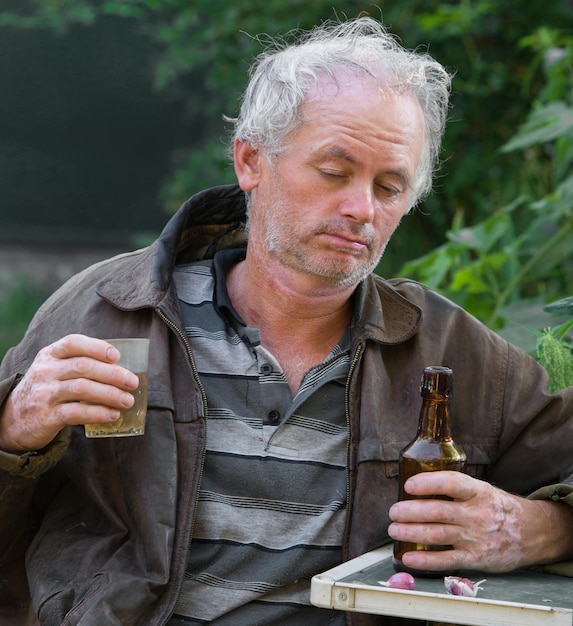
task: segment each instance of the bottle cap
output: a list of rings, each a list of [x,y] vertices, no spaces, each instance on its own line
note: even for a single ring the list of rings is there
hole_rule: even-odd
[[[424,369],[422,377],[420,393],[423,395],[430,395],[435,394],[450,398],[453,394],[453,372],[450,368],[442,366],[429,366]]]

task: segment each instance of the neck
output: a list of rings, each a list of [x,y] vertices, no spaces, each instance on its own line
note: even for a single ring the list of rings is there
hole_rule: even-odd
[[[314,277],[298,276],[275,264],[251,263],[247,252],[247,258],[232,268],[227,277],[228,292],[233,305],[246,324],[259,329],[262,345],[271,351],[281,364],[294,393],[298,387],[303,375],[308,369],[324,360],[342,336],[351,320],[353,308],[351,298],[354,287],[328,287]]]
[[[309,326],[323,325],[326,321],[330,324],[342,324],[346,329],[352,314],[352,296],[355,286],[343,287],[325,285],[323,280],[310,276],[293,275],[293,273],[277,264],[270,263],[266,264],[251,262],[247,253],[247,258],[233,267],[227,276],[227,286],[232,303],[246,323],[261,330],[290,327],[299,333]]]

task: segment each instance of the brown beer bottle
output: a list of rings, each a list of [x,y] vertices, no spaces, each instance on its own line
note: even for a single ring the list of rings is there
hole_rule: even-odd
[[[422,404],[416,438],[399,453],[399,500],[415,498],[404,491],[404,484],[409,477],[421,472],[444,470],[465,471],[466,456],[462,448],[453,441],[450,429],[450,399],[452,395],[453,373],[450,368],[438,366],[429,366],[424,369],[421,385]],[[414,575],[425,576],[440,576],[439,572],[413,570],[403,565],[402,557],[407,551],[422,550],[448,550],[452,546],[436,545],[428,545],[396,541],[394,545],[393,562],[395,569],[399,571],[407,571]],[[443,496],[427,496],[431,498],[446,498]]]

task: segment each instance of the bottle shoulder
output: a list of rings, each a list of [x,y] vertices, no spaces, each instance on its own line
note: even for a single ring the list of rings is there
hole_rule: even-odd
[[[416,439],[403,449],[400,454],[400,460],[416,460],[449,459],[453,461],[461,460],[465,460],[466,456],[461,446],[455,443],[451,437],[444,439],[439,439],[427,437],[421,437]]]

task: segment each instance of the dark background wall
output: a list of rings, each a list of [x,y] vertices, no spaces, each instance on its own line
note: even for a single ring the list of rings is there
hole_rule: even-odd
[[[147,39],[139,34],[131,20],[109,17],[88,28],[75,25],[66,35],[56,35],[52,31],[35,29],[29,31],[6,27],[0,28],[0,246],[19,243],[46,245],[64,250],[74,247],[95,247],[132,248],[141,240],[157,233],[168,218],[159,201],[159,189],[168,172],[171,156],[178,143],[189,145],[200,133],[201,125],[185,118],[185,103],[174,94],[159,93],[153,89],[151,69],[153,53]]]

